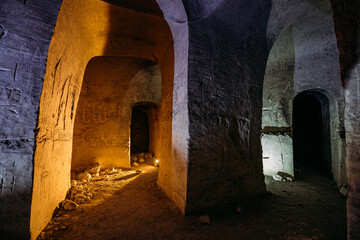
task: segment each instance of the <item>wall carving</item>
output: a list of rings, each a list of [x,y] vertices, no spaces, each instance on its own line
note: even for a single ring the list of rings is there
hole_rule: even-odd
[[[94,103],[92,104],[84,104],[85,106],[77,112],[77,116],[82,123],[87,124],[91,123],[92,124],[103,124],[110,120],[114,120],[118,117],[124,115],[123,110],[124,112],[124,109],[118,105],[112,104],[101,105]]]
[[[88,132],[84,132],[86,133],[81,133],[74,135],[74,143],[77,144],[84,144],[89,147],[95,149],[102,149],[111,148],[124,147],[129,145],[129,139],[124,139],[124,137],[122,137],[115,133],[105,133],[93,132],[95,133]]]

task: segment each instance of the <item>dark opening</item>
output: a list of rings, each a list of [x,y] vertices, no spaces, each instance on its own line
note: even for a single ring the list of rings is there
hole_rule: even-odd
[[[294,155],[294,164],[296,169],[306,169],[310,168],[324,173],[330,177],[332,176],[331,165],[330,127],[329,100],[324,94],[315,92],[305,92],[300,94],[294,99],[293,108],[293,133]]]
[[[131,153],[134,153],[149,152],[149,123],[147,115],[145,112],[136,107],[134,107],[132,112],[131,129]]]

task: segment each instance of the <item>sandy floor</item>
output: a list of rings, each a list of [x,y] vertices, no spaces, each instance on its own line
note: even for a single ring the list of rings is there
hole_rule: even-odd
[[[265,196],[240,202],[244,212],[240,214],[236,212],[237,205],[212,210],[196,215],[183,217],[174,205],[169,201],[156,184],[158,168],[143,164],[137,168],[144,171],[139,174],[134,171],[122,171],[107,178],[99,178],[84,185],[84,189],[91,195],[90,200],[81,205],[84,211],[80,212],[76,210],[68,211],[61,209],[39,237],[38,239],[69,239],[73,240],[118,239],[170,239],[217,239],[282,240],[322,239],[341,240],[346,239],[346,215],[345,197],[340,194],[332,181],[313,172],[304,173],[302,178],[290,183],[275,182],[272,178],[266,177],[266,181],[269,193]],[[202,225],[198,219],[202,214],[207,214],[210,218],[210,225]]]

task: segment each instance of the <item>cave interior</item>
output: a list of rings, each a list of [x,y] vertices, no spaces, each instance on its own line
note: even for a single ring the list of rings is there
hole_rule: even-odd
[[[318,170],[340,190],[347,189],[347,239],[360,239],[360,103],[360,20],[360,3],[355,0],[260,0],[256,1],[206,0],[81,0],[1,0],[0,5],[0,234],[7,239],[36,239],[49,222],[71,189],[74,176],[95,165],[105,169],[132,169],[136,161],[135,154],[146,153],[159,166],[156,184],[184,217],[203,210],[266,194],[265,177],[286,176],[296,181],[300,171]]]

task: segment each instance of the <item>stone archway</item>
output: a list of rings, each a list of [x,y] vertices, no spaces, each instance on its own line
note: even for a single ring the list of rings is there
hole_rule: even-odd
[[[131,153],[135,153],[148,152],[149,150],[149,121],[147,116],[145,112],[142,111],[142,110],[135,107],[132,111],[131,128],[131,135],[130,137],[131,141],[130,145]]]
[[[334,181],[341,187],[346,181],[345,165],[344,161],[345,147],[344,139],[342,134],[344,117],[344,102],[343,93],[340,81],[340,69],[337,57],[336,39],[334,31],[334,26],[330,1],[320,1],[316,3],[309,1],[295,1],[293,6],[282,5],[280,1],[274,1],[269,21],[267,35],[269,44],[272,48],[270,52],[265,73],[263,94],[262,136],[264,173],[269,176],[281,171],[293,175],[292,120],[292,102],[296,94],[309,90],[318,91],[328,96],[330,102],[331,126],[331,155],[334,160],[332,168],[337,170],[333,172]],[[319,66],[317,63],[320,58],[326,64]],[[275,12],[281,12],[281,8],[285,12],[278,16]],[[286,11],[282,7],[287,7]]]
[[[167,106],[172,106],[173,112],[165,116],[172,119],[166,130],[171,129],[168,143],[172,148],[168,153],[170,164],[164,167],[159,184],[184,213],[186,200],[193,201],[190,210],[220,202],[225,198],[230,199],[229,192],[235,192],[233,186],[237,176],[246,176],[241,193],[254,193],[261,180],[261,154],[259,150],[259,122],[261,110],[261,91],[267,53],[266,40],[271,46],[285,29],[314,5],[321,13],[329,11],[321,5],[327,1],[299,0],[288,4],[283,1],[217,1],[208,8],[201,9],[205,2],[199,1],[200,8],[188,5],[189,16],[195,16],[188,30],[186,14],[180,1],[157,1],[165,17],[155,15],[160,22],[165,18],[174,40],[174,74],[166,75],[166,80],[175,78]],[[0,6],[0,11],[5,12],[5,24],[1,23],[1,40],[5,42],[1,49],[5,56],[1,60],[2,88],[12,94],[3,94],[2,99],[7,118],[3,118],[3,133],[1,158],[6,159],[0,170],[5,175],[2,210],[6,209],[0,230],[27,233],[30,211],[32,184],[34,179],[34,192],[31,228],[32,235],[36,237],[37,233],[51,216],[52,211],[63,198],[68,188],[72,141],[72,132],[79,94],[86,65],[92,57],[113,54],[117,56],[134,56],[160,60],[170,53],[149,54],[146,47],[140,45],[138,55],[130,50],[131,36],[135,36],[138,43],[144,38],[149,40],[146,33],[118,35],[114,29],[124,29],[109,19],[118,16],[117,22],[137,22],[136,28],[131,27],[127,29],[141,29],[142,20],[137,21],[132,14],[141,11],[139,19],[153,19],[151,12],[132,6],[123,14],[117,14],[124,6],[114,7],[116,0],[109,0],[110,4],[100,1],[64,1],[55,31],[53,31],[61,1],[4,1],[5,5]],[[358,96],[358,68],[353,68],[349,73],[348,81],[344,81],[347,120],[348,160],[354,205],[350,204],[356,210],[358,178],[357,144],[358,140],[357,118]],[[203,158],[200,154],[206,152],[195,148],[213,149],[209,143],[192,141],[189,148],[189,122],[191,122],[191,136],[204,135],[210,144],[223,141],[227,146]],[[339,12],[344,11],[344,15],[335,14],[335,18],[349,20],[342,29],[352,29],[356,35],[357,27],[346,7],[338,7]],[[347,44],[348,34],[338,35],[340,50],[345,49],[340,60],[344,63],[349,52],[356,55],[356,51],[347,51],[353,43]],[[233,158],[238,138],[243,142],[248,138],[252,142],[244,145],[253,147],[247,152],[242,152]],[[249,152],[253,157],[240,168],[236,161]],[[190,164],[192,169],[189,194],[187,196],[187,169]],[[207,132],[205,127],[211,126],[223,135],[215,136]],[[47,63],[43,94],[40,103],[39,98],[42,88],[46,58]],[[208,182],[208,172],[218,177],[216,182]],[[236,169],[235,178],[226,174],[226,169]],[[315,86],[297,87],[293,91],[297,93]],[[296,54],[306,60],[305,51],[300,48]],[[52,34],[53,39],[47,60],[47,48]],[[208,189],[218,189],[216,200]],[[243,173],[245,168],[253,165],[248,175]],[[271,7],[270,22],[267,27],[268,11]],[[256,183],[247,177],[255,173]],[[159,29],[160,23],[155,20],[154,29]],[[187,89],[192,92],[188,103],[188,92],[181,89]],[[165,69],[169,66],[162,61],[161,69]],[[318,81],[320,75],[313,73],[314,80]],[[337,53],[331,52],[328,56],[337,58]],[[7,134],[9,128],[20,130]],[[188,59],[192,70],[187,72]],[[198,105],[205,106],[205,110],[197,109]],[[208,158],[215,164],[209,167]],[[39,13],[35,20],[31,16],[35,13]],[[193,113],[189,121],[188,109]],[[33,161],[35,166],[34,176],[32,175]],[[162,44],[172,50],[172,45]],[[316,21],[307,19],[310,25]],[[190,43],[188,37],[189,32],[192,37]],[[37,120],[39,101],[40,113]],[[227,89],[221,88],[225,82]],[[236,129],[245,129],[248,133],[241,131]],[[203,168],[210,169],[206,174]],[[277,26],[274,32],[271,26]],[[119,48],[121,42],[125,48]],[[339,116],[342,111],[339,104]],[[170,36],[161,35],[166,39]]]
[[[129,57],[95,57],[90,60],[86,68],[75,119],[74,128],[72,162],[72,170],[79,171],[99,162],[103,168],[117,167],[130,168],[130,130],[132,106],[138,102],[149,101],[153,102],[159,105],[161,111],[162,79],[161,68],[154,62],[145,58]],[[157,155],[162,155],[161,150],[159,146],[164,143],[158,138],[154,143]]]
[[[186,165],[186,159],[172,154],[172,147],[183,145],[182,141],[187,139],[172,134],[172,129],[179,127],[186,130],[186,119],[182,115],[187,113],[177,114],[176,119],[172,120],[173,110],[183,108],[184,101],[178,98],[187,97],[182,95],[173,100],[173,86],[182,82],[186,72],[187,65],[178,67],[179,59],[184,62],[184,52],[178,53],[174,57],[174,51],[182,41],[186,41],[186,33],[179,41],[176,34],[186,27],[186,20],[183,25],[174,24],[169,20],[169,25],[161,14],[161,9],[151,13],[152,6],[158,8],[157,2],[147,9],[150,13],[135,5],[130,8],[110,4],[103,1],[85,1],[77,2],[65,0],[61,7],[49,52],[47,63],[47,67],[40,104],[37,144],[34,160],[34,183],[31,208],[30,229],[32,237],[35,238],[51,218],[54,210],[65,197],[70,185],[70,175],[74,127],[75,119],[79,101],[80,93],[87,64],[94,57],[115,57],[119,56],[144,58],[156,62],[161,70],[163,80],[161,94],[164,99],[159,110],[159,118],[163,123],[161,127],[163,148],[159,148],[159,155],[165,159],[162,163],[162,168],[159,174],[159,184],[180,209],[184,208],[185,197],[186,167],[181,167],[182,171],[172,171],[173,161],[178,161],[178,165]],[[170,27],[180,29],[174,36],[178,40],[174,43]],[[160,2],[164,9],[166,19],[172,9]],[[176,5],[181,14],[181,4]],[[176,144],[174,145],[173,137],[176,137]],[[181,70],[182,74],[173,74]],[[180,86],[176,91],[183,91]],[[184,15],[177,15],[178,19]]]
[[[159,134],[159,121],[157,121],[158,112],[159,104],[152,102],[138,102],[132,106],[131,127],[131,134],[130,138],[131,154],[134,155],[138,153],[149,153],[157,155],[158,149],[160,147],[159,140],[161,136]]]
[[[296,96],[293,103],[293,134],[294,156],[294,164],[297,169],[310,168],[320,171],[332,178],[333,177],[332,170],[331,145],[330,113],[329,100],[324,94],[317,92],[309,92],[305,91]]]

